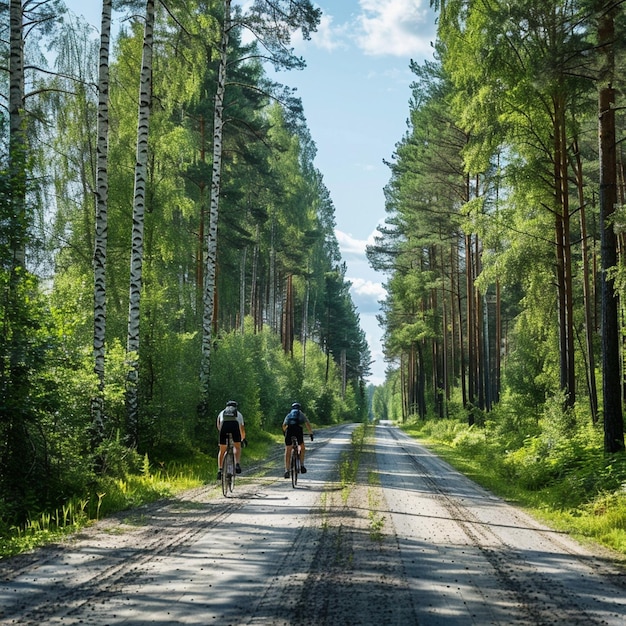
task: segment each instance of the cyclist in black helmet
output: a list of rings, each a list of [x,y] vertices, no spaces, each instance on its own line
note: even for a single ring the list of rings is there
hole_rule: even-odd
[[[245,426],[243,416],[238,410],[237,402],[230,400],[227,403],[225,408],[217,415],[216,426],[219,432],[218,480],[221,479],[223,460],[227,446],[227,434],[231,433],[233,438],[236,467],[236,474],[241,473],[240,461],[242,442],[244,446],[246,445],[245,434]]]
[[[296,436],[298,442],[300,446],[300,470],[302,474],[308,472],[304,465],[305,450],[303,428],[305,424],[312,442],[314,438],[313,432],[309,421],[305,414],[301,411],[301,405],[297,402],[292,404],[291,410],[284,419],[282,427],[285,437],[285,472],[284,477],[289,479],[289,462],[292,445],[291,442],[292,436]]]

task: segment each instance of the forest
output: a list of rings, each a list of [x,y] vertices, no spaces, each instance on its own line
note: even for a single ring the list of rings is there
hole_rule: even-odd
[[[229,398],[239,402],[252,443],[272,440],[291,401],[300,401],[314,426],[378,418],[429,431],[483,465],[475,471],[534,490],[560,486],[554,507],[582,506],[598,497],[598,510],[626,509],[623,408],[625,398],[626,197],[625,118],[626,13],[624,0],[429,0],[438,22],[432,60],[409,62],[415,78],[408,99],[408,126],[387,162],[390,175],[385,191],[385,220],[367,253],[370,264],[384,276],[387,294],[379,314],[387,366],[386,382],[374,389],[366,387],[371,358],[335,235],[334,203],[314,162],[316,149],[302,104],[288,84],[289,73],[306,67],[291,45],[295,34],[309,39],[320,23],[321,10],[310,0],[103,0],[99,33],[67,11],[62,0],[1,0],[0,163],[0,356],[0,535],[77,499],[93,514],[129,476],[197,460],[208,477],[216,443],[215,416]],[[269,67],[286,76],[285,85],[270,77]]]
[[[371,361],[334,231],[334,207],[321,173],[313,165],[316,147],[309,134],[302,105],[292,89],[269,78],[267,66],[287,72],[303,69],[305,63],[292,50],[291,39],[296,32],[306,39],[318,26],[321,11],[307,0],[255,0],[242,7],[228,0],[104,0],[99,33],[68,11],[61,0],[13,0],[0,2],[1,45],[0,122],[0,283],[0,534],[7,534],[47,511],[66,511],[67,502],[81,502],[80,510],[99,508],[127,475],[198,458],[213,478],[217,445],[216,416],[230,398],[237,401],[246,421],[248,439],[255,443],[277,432],[293,400],[300,402],[314,425],[367,418],[366,379]]]
[[[623,490],[625,369],[626,235],[625,76],[626,14],[622,0],[512,0],[432,0],[431,5],[438,13],[433,60],[410,64],[414,75],[407,130],[389,161],[390,179],[386,189],[386,218],[374,245],[367,247],[371,265],[385,273],[388,294],[379,316],[385,330],[385,355],[396,366],[374,396],[374,414],[401,421],[454,418],[465,423],[460,439],[477,428],[501,474],[539,488],[584,467],[585,476],[567,488],[589,498],[602,491]]]

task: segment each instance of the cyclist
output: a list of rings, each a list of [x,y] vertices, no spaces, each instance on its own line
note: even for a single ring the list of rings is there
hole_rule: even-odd
[[[305,414],[301,410],[301,405],[297,402],[292,404],[291,410],[284,419],[282,427],[285,437],[285,471],[284,478],[290,478],[289,466],[289,462],[292,445],[291,442],[292,436],[296,436],[298,442],[300,446],[300,469],[301,473],[306,473],[307,471],[304,465],[305,451],[303,425],[307,428],[311,441],[315,438],[309,421]]]
[[[217,415],[216,426],[219,432],[219,443],[218,470],[217,479],[221,480],[222,474],[223,460],[226,452],[227,444],[227,437],[228,433],[232,434],[234,445],[234,453],[236,465],[236,474],[241,473],[240,461],[241,451],[241,447],[247,445],[245,437],[245,427],[243,415],[238,411],[238,403],[230,399],[223,410]]]

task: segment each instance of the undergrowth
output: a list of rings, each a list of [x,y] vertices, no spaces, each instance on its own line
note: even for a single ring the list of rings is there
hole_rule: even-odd
[[[134,471],[116,472],[117,476],[102,476],[95,481],[90,493],[80,498],[73,498],[58,508],[42,512],[33,512],[25,524],[0,529],[0,559],[25,552],[46,544],[57,541],[98,520],[119,512],[170,497],[177,493],[204,485],[213,476],[216,459],[197,453],[187,459],[151,464],[147,456],[140,457]],[[246,448],[245,456],[251,460],[265,457],[269,448],[275,441],[269,438],[265,441],[258,441]]]

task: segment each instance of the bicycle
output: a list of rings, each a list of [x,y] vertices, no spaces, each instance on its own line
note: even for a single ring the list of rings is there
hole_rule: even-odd
[[[296,436],[292,436],[291,441],[290,466],[290,475],[293,489],[297,487],[298,475],[300,472],[300,446],[298,443]]]
[[[221,482],[223,495],[227,497],[228,493],[234,491],[236,468],[234,450],[234,444],[232,434],[228,432],[227,437],[227,446],[223,461],[223,470],[221,476]]]

